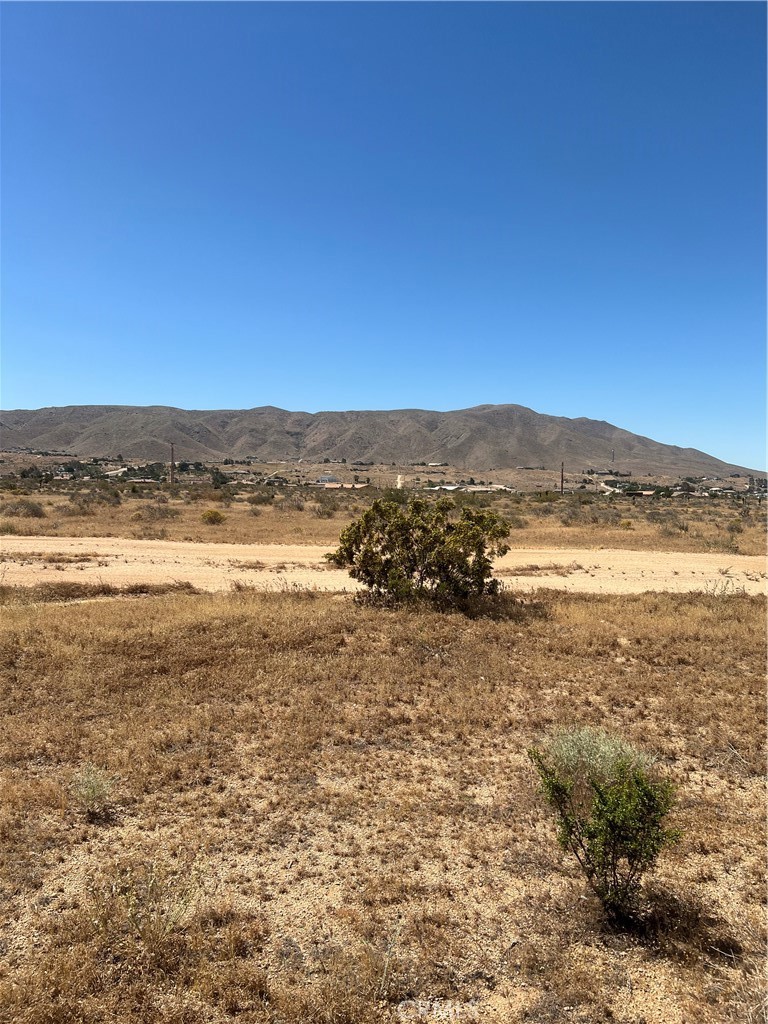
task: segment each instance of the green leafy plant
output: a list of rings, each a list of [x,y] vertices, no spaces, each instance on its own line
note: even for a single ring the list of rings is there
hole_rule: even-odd
[[[395,602],[426,598],[440,605],[457,605],[471,598],[498,592],[499,583],[492,578],[492,560],[509,550],[504,542],[510,527],[503,518],[487,510],[463,508],[458,518],[450,518],[455,509],[453,501],[443,498],[433,503],[415,496],[405,505],[379,499],[341,534],[339,548],[324,557],[336,566],[349,569],[350,576],[362,582],[376,598]]]
[[[630,916],[636,908],[640,893],[642,875],[654,866],[659,855],[665,847],[678,841],[680,832],[664,827],[664,820],[674,804],[674,786],[659,776],[654,767],[654,758],[621,739],[595,729],[581,728],[560,733],[544,749],[532,748],[528,753],[540,776],[544,795],[556,814],[560,846],[574,854],[585,873],[589,883],[611,917]]]
[[[201,520],[205,525],[216,526],[223,524],[227,517],[220,511],[216,509],[210,509],[202,513]]]

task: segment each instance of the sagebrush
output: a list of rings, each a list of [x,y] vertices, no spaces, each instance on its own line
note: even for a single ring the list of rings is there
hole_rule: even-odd
[[[674,803],[675,787],[656,772],[653,757],[623,740],[596,729],[582,728],[562,732],[543,748],[531,747],[529,754],[539,774],[546,799],[557,816],[559,845],[574,854],[585,873],[589,883],[609,913],[615,916],[627,915],[636,908],[643,874],[653,867],[662,850],[679,839],[679,831],[665,827],[664,822]]]

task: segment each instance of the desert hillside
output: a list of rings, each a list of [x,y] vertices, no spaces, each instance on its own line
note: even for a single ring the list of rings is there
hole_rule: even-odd
[[[723,462],[698,450],[659,443],[602,421],[544,415],[519,405],[487,405],[450,412],[415,410],[326,412],[312,414],[265,407],[243,410],[193,411],[161,406],[74,406],[0,412],[0,442],[1,448],[59,452],[85,457],[121,454],[125,459],[167,460],[169,443],[174,443],[177,459],[216,461],[225,458],[253,458],[259,461],[341,459],[389,464],[442,463],[474,471],[513,469],[519,466],[543,466],[552,470],[563,460],[572,469],[614,466],[634,474],[723,475],[748,469]]]

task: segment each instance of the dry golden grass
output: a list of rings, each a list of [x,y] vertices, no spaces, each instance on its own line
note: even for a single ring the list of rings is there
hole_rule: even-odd
[[[496,620],[361,607],[346,597],[241,593],[6,607],[0,625],[2,684],[0,883],[7,913],[0,930],[0,1021],[35,1022],[356,1022],[441,1019],[647,1024],[757,1020],[764,888],[763,782],[765,602],[760,598],[657,594],[601,598],[540,592]],[[650,908],[644,929],[632,934],[609,931],[574,864],[559,851],[525,751],[556,727],[574,723],[600,725],[656,752],[680,791],[675,823],[685,831],[682,843],[665,857],[648,889]]]
[[[153,596],[179,592],[194,594],[198,590],[188,581],[175,581],[171,583],[132,583],[121,587],[102,581],[95,583],[62,580],[44,582],[30,586],[20,587],[0,584],[0,607],[78,601],[87,601],[102,598]]]

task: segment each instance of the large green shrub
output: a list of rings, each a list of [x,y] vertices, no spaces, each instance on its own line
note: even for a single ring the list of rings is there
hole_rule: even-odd
[[[628,743],[599,730],[580,728],[561,733],[543,748],[532,748],[528,753],[539,773],[544,795],[556,814],[560,845],[575,855],[593,889],[609,914],[620,917],[631,914],[637,905],[643,873],[653,867],[661,850],[680,839],[678,831],[664,827],[664,820],[674,803],[674,787],[656,773],[653,756],[640,751]]]
[[[379,499],[341,534],[339,549],[325,557],[333,564],[349,569],[350,575],[364,584],[374,596],[396,602],[425,597],[440,605],[457,605],[468,599],[498,592],[498,581],[492,579],[492,559],[509,550],[504,541],[509,532],[508,523],[491,511],[464,508],[456,519],[450,516],[455,510],[453,501],[444,498],[433,502],[415,496],[405,505]]]

